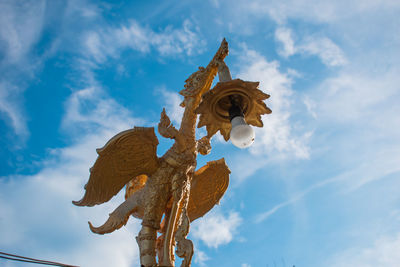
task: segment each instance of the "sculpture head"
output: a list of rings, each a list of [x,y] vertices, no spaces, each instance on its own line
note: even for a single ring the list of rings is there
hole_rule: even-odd
[[[185,98],[181,105],[182,107],[186,107],[190,106],[195,109],[199,104],[202,98],[203,94],[210,90],[211,85],[218,70],[218,67],[224,59],[228,53],[228,44],[224,38],[221,43],[220,47],[206,68],[202,67],[199,67],[199,70],[192,74],[185,82],[184,89],[180,91],[180,94],[184,96]]]
[[[204,94],[207,90],[205,88],[207,84],[208,77],[209,77],[207,69],[203,67],[199,67],[199,70],[195,72],[191,75],[189,77],[185,82],[184,89],[179,92],[180,94],[184,96],[184,100],[180,105],[183,107],[190,106],[194,104],[193,101],[198,100],[200,100],[203,93]]]

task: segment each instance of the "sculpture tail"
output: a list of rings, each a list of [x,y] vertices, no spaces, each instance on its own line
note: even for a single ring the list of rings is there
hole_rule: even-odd
[[[113,212],[109,214],[109,218],[107,220],[103,225],[99,227],[94,227],[89,221],[89,227],[93,233],[102,234],[110,233],[120,228],[126,224],[131,214],[138,210],[139,206],[139,194],[133,194],[113,211]]]
[[[90,229],[93,233],[102,234],[110,233],[120,228],[127,223],[128,219],[129,219],[129,215],[124,218],[117,217],[110,214],[110,216],[108,219],[102,226],[98,227],[94,227],[91,223],[92,222],[88,222]]]

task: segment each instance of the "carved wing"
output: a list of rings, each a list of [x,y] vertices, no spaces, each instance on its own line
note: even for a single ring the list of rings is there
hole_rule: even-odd
[[[230,171],[223,158],[219,160],[209,162],[195,173],[192,182],[190,196],[188,206],[188,215],[191,221],[203,216],[217,204],[224,194],[229,184],[229,177]]]
[[[140,175],[145,174],[149,176],[154,173],[158,166],[158,159],[156,153],[158,143],[158,139],[155,135],[153,127],[134,127],[136,128],[121,132],[109,140],[103,148],[97,149],[98,157],[94,165],[90,170],[90,177],[88,182],[85,186],[86,191],[84,197],[79,201],[73,201],[73,204],[80,206],[91,206],[109,201],[115,195],[133,178]]]

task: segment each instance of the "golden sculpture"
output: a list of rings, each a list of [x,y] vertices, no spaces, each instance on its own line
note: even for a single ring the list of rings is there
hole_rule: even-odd
[[[161,136],[175,140],[174,144],[162,157],[158,158],[156,152],[158,141],[153,127],[137,127],[120,133],[109,140],[103,148],[96,150],[99,156],[90,171],[90,178],[85,187],[85,195],[81,200],[73,203],[79,206],[91,206],[107,202],[126,185],[125,201],[110,214],[108,219],[101,227],[95,227],[89,222],[92,232],[100,234],[110,233],[126,224],[130,215],[142,220],[142,227],[136,239],[139,246],[141,266],[175,266],[175,254],[183,259],[182,266],[186,267],[190,266],[193,250],[193,243],[185,237],[189,234],[190,222],[206,214],[223,196],[228,186],[230,172],[223,158],[212,162],[195,171],[197,154],[207,155],[211,151],[210,139],[219,130],[223,135],[225,140],[229,140],[229,101],[236,104],[245,116],[249,116],[249,124],[262,127],[260,116],[271,112],[262,100],[270,97],[257,89],[258,83],[246,82],[239,80],[231,80],[228,68],[223,61],[228,53],[228,45],[224,38],[218,51],[206,68],[201,67],[186,80],[185,89],[179,93],[185,97],[181,105],[185,108],[179,131],[172,124],[164,109],[161,114],[158,130]],[[197,114],[201,114],[198,127],[206,125],[207,135],[196,141],[195,134]],[[211,84],[218,71],[221,81],[210,91]],[[177,248],[174,254],[175,243]]]

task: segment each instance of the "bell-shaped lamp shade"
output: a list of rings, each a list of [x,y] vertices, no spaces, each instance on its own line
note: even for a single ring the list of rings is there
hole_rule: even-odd
[[[232,128],[230,134],[230,139],[231,141],[236,147],[241,148],[246,148],[252,145],[254,141],[255,137],[255,133],[253,128],[245,122],[244,117],[242,116],[235,116],[231,121]]]

